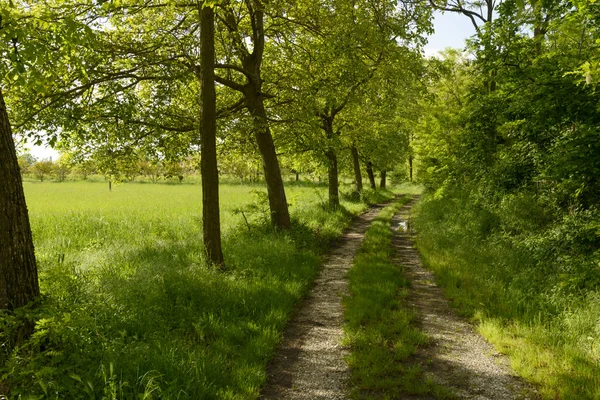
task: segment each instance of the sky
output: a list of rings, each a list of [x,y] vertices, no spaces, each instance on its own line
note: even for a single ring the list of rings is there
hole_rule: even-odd
[[[440,51],[448,47],[457,48],[463,48],[465,40],[476,32],[469,19],[463,15],[448,12],[444,13],[434,12],[434,25],[435,33],[429,36],[428,43],[425,47],[425,56],[431,56],[435,55]],[[59,154],[51,148],[43,146],[35,146],[29,145],[28,147],[33,155],[40,159],[46,159],[51,158],[54,160],[58,159]]]
[[[46,146],[37,146],[29,144],[23,146],[28,149],[33,156],[40,160],[44,160],[49,159],[55,161],[59,158],[59,153],[51,148]]]
[[[434,25],[435,33],[429,36],[428,43],[425,47],[425,55],[430,56],[434,55],[438,52],[448,47],[457,48],[464,48],[465,40],[475,34],[475,30],[469,18],[461,14],[449,12],[444,13],[434,12]]]

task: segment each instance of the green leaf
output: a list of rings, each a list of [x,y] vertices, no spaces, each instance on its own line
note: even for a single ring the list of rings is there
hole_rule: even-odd
[[[518,13],[521,13],[524,9],[525,7],[524,0],[516,0],[516,4],[518,8]]]

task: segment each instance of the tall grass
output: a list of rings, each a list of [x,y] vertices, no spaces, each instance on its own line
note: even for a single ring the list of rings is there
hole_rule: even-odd
[[[596,235],[594,218],[584,213],[570,215],[557,220],[530,195],[517,195],[508,197],[494,210],[475,204],[465,193],[456,195],[437,199],[431,198],[421,204],[416,221],[419,248],[426,264],[433,269],[439,282],[458,310],[478,323],[480,332],[500,350],[509,355],[514,369],[525,378],[538,386],[543,397],[550,399],[600,399],[600,272],[598,268],[599,253],[588,239]]]
[[[8,386],[12,397],[81,399],[86,398],[241,399],[256,398],[266,378],[266,364],[273,355],[291,311],[306,292],[319,267],[321,255],[355,215],[368,207],[364,202],[342,201],[342,208],[334,212],[323,206],[326,188],[300,185],[287,188],[294,228],[288,233],[276,233],[269,227],[263,196],[254,186],[224,185],[221,189],[221,198],[226,272],[218,272],[206,266],[201,246],[201,192],[197,185],[131,184],[116,185],[109,193],[105,183],[82,182],[40,183],[27,182],[25,186],[39,266],[43,300],[38,310],[23,309],[18,316],[0,315],[0,339],[6,341],[18,318],[35,321],[34,336],[15,350],[7,342],[0,351],[0,388]],[[369,194],[371,200],[383,200],[394,196],[390,191]],[[248,226],[244,221],[239,209],[248,211]]]

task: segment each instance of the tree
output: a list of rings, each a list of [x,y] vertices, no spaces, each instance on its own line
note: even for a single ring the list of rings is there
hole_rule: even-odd
[[[270,96],[263,90],[263,81],[262,66],[265,53],[266,37],[265,19],[269,7],[260,1],[249,0],[239,7],[234,3],[228,1],[220,4],[218,18],[221,46],[224,50],[224,54],[220,58],[226,62],[215,64],[216,68],[226,71],[227,76],[219,75],[215,77],[216,81],[240,93],[242,97],[239,102],[246,108],[252,119],[252,132],[261,154],[271,214],[272,225],[281,229],[290,229],[290,219],[287,201],[279,164],[265,106],[265,98]],[[232,73],[238,74],[233,78]]]
[[[71,171],[72,167],[72,161],[69,155],[65,154],[60,156],[58,160],[53,164],[53,169],[52,171],[56,178],[59,182],[63,182]]]
[[[165,169],[165,177],[170,178],[177,177],[180,184],[185,177],[188,171],[186,169],[183,161],[170,161],[166,162]]]
[[[420,117],[412,130],[414,138],[412,145],[414,149],[419,181],[431,190],[439,188],[445,180],[450,180],[453,174],[461,174],[464,164],[456,161],[462,152],[472,157],[474,152],[473,148],[461,147],[472,141],[464,137],[464,122],[461,115],[467,102],[468,91],[469,87],[475,84],[476,71],[464,54],[455,50],[447,50],[442,54],[443,60],[429,60],[429,68],[433,71],[428,78],[429,96],[424,96],[418,103],[420,109],[416,114]]]
[[[40,293],[39,288],[35,255],[28,215],[13,137],[13,133],[5,101],[5,88],[8,88],[7,99],[11,100],[10,105],[18,104],[28,98],[25,93],[43,93],[51,85],[61,81],[60,76],[79,66],[71,52],[71,46],[82,41],[85,36],[78,25],[68,18],[57,18],[52,8],[42,10],[39,4],[15,0],[0,3],[0,188],[0,287],[0,309],[9,310],[21,307],[34,300]],[[11,107],[11,111],[18,115],[26,108]],[[68,54],[66,63],[64,54]]]
[[[207,52],[214,53],[214,37],[204,40],[202,33],[206,27],[203,23],[215,17],[206,15],[204,8],[212,8],[215,4],[200,1],[167,3],[158,1],[151,1],[144,4],[128,0],[117,3],[105,2],[94,4],[90,12],[94,17],[88,22],[93,30],[96,18],[104,18],[111,23],[96,32],[102,51],[81,53],[89,58],[85,75],[72,82],[67,91],[77,95],[79,100],[68,104],[56,103],[49,118],[54,118],[58,110],[64,144],[71,152],[79,150],[98,162],[98,166],[111,180],[119,174],[121,169],[116,161],[130,159],[140,150],[159,160],[181,159],[193,152],[202,151],[203,215],[204,241],[209,258],[217,265],[222,264],[218,203],[218,178],[214,153],[216,136],[214,119],[218,116],[240,109],[243,105],[239,102],[218,111],[210,109],[215,99],[206,96],[214,93],[214,66],[203,67],[208,60]],[[205,76],[213,76],[210,86]],[[161,20],[160,26],[154,23],[157,18]],[[288,204],[284,201],[286,213]]]
[[[73,162],[73,168],[76,174],[80,175],[83,180],[86,180],[88,176],[92,175],[92,174],[96,173],[96,166],[93,160],[89,159],[80,159],[82,160],[77,160]]]
[[[350,149],[355,161],[359,152],[352,151],[352,147],[359,148],[361,140],[371,134],[368,130],[362,131],[363,136],[351,133],[357,120],[365,118],[363,110],[370,108],[371,94],[377,96],[381,94],[376,89],[369,93],[368,84],[373,81],[373,87],[389,85],[390,81],[385,71],[397,63],[411,73],[401,72],[402,79],[414,79],[412,72],[415,62],[422,57],[413,47],[418,49],[423,40],[421,35],[428,30],[427,19],[430,11],[420,5],[411,3],[401,9],[384,2],[347,3],[340,1],[324,5],[316,0],[311,6],[300,9],[303,14],[290,16],[296,21],[301,21],[293,32],[283,32],[278,40],[282,45],[280,74],[286,77],[288,84],[286,97],[292,99],[286,118],[298,121],[299,128],[294,130],[295,137],[302,131],[307,136],[302,147],[308,147],[323,153],[328,172],[329,203],[332,208],[339,207],[339,152]],[[359,167],[354,162],[355,181],[362,183]],[[408,20],[419,21],[413,31],[406,28]],[[353,118],[352,113],[356,111],[360,118]]]
[[[41,160],[34,163],[31,167],[31,171],[42,183],[47,175],[51,175],[54,170],[54,163],[49,160]]]
[[[142,153],[140,156],[141,157],[137,162],[137,167],[139,174],[144,176],[150,178],[152,183],[156,183],[161,176],[162,176],[164,172],[163,161],[154,157]],[[120,168],[121,172],[124,172],[122,168]]]
[[[22,178],[27,172],[29,172],[30,167],[37,161],[35,157],[30,153],[29,152],[25,152],[23,153],[18,155],[18,162]]]
[[[37,268],[31,231],[19,167],[13,140],[12,131],[3,95],[0,88],[0,188],[0,243],[0,305],[0,309],[11,310],[25,305],[40,295],[37,272]]]
[[[358,151],[355,145],[352,143],[351,149],[352,159],[355,178],[356,192],[360,194],[363,190],[363,186],[360,162]]]
[[[201,164],[203,203],[203,238],[205,250],[210,261],[217,266],[223,266],[224,260],[221,245],[218,176],[216,142],[216,99],[214,66],[215,68],[215,30],[214,11],[212,5],[205,3],[201,5],[199,1],[198,8],[200,15],[200,48],[201,58],[200,63],[201,101],[201,147],[202,151]]]

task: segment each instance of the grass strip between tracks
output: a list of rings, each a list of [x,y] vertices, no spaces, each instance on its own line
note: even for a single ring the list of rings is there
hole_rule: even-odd
[[[392,217],[410,198],[405,197],[384,208],[367,231],[366,236],[355,258],[353,266],[349,273],[350,295],[344,299],[346,324],[344,344],[351,348],[351,353],[347,359],[351,372],[351,397],[363,399],[380,398],[398,398],[403,394],[423,394],[430,393],[439,398],[449,397],[445,390],[424,378],[420,367],[407,362],[418,346],[427,343],[428,339],[414,324],[415,314],[405,307],[405,299],[408,295],[410,284],[403,275],[402,267],[394,262],[392,242],[393,232],[390,228]]]

